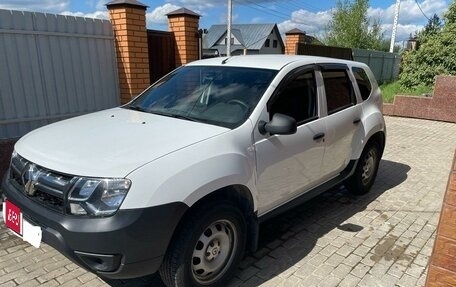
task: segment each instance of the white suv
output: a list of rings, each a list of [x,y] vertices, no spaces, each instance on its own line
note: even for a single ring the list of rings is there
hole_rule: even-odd
[[[43,240],[83,267],[105,278],[130,278],[158,272],[167,286],[220,286],[227,280],[246,250],[255,250],[258,238],[259,223],[319,194],[338,184],[345,183],[356,195],[368,192],[374,182],[385,143],[385,125],[382,113],[382,98],[374,76],[366,65],[355,62],[316,57],[272,56],[241,56],[197,61],[177,69],[151,86],[135,99],[124,106],[62,121],[30,132],[16,143],[9,171],[3,182],[5,223],[13,231],[37,247]]]

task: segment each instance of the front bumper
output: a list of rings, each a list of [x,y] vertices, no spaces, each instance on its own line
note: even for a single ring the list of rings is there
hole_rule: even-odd
[[[140,277],[156,272],[161,264],[164,255],[177,225],[188,207],[185,203],[178,202],[142,209],[120,210],[113,216],[104,218],[98,218],[80,217],[60,214],[50,210],[34,202],[8,182],[6,177],[2,180],[3,200],[6,198],[21,209],[24,218],[31,223],[42,228],[42,241],[53,247],[79,265],[95,273],[107,278],[116,279]]]

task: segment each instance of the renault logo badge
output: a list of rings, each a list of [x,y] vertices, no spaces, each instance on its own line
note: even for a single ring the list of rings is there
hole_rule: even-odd
[[[36,192],[36,188],[35,186],[38,181],[38,177],[42,174],[41,173],[34,164],[30,164],[27,171],[25,172],[24,176],[26,183],[25,181],[24,187],[26,194],[30,196],[34,196]]]

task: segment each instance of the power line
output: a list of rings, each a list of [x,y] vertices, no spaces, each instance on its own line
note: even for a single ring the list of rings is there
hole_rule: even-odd
[[[275,3],[276,3],[283,7],[288,7],[289,10],[290,8],[290,12],[293,12],[297,10],[295,9],[302,10],[300,9],[306,10],[312,12],[318,12],[318,9],[314,6],[308,4],[304,4],[300,3],[297,1],[294,2],[290,1],[276,0],[272,2]]]
[[[241,5],[243,4],[242,2],[246,2],[258,7],[262,9],[263,12],[271,15],[275,15],[284,19],[289,19],[290,17],[290,15],[276,10],[271,10],[271,9],[267,7],[254,2],[250,0],[241,0],[243,1],[241,2],[238,0],[236,2],[240,3]],[[253,6],[245,5],[251,8],[253,8]],[[279,16],[280,15],[282,16]],[[284,17],[286,18],[283,18]]]
[[[284,13],[278,11],[274,11],[269,9],[266,7],[256,3],[250,1],[244,0],[242,2],[239,0],[232,0],[235,2],[239,4],[266,14],[274,16],[283,20],[289,20],[290,18],[290,16]],[[255,6],[247,5],[243,2],[246,1],[251,3],[256,5]],[[256,8],[259,7],[261,8]]]
[[[430,21],[432,20],[425,14],[420,5],[418,1],[419,0],[415,0],[416,3],[419,9],[425,18],[429,20]]]
[[[289,3],[292,4],[294,3],[290,3],[291,2],[293,2],[298,3],[293,5],[297,5],[302,6],[306,8],[306,10],[312,11],[313,12],[317,12],[321,10],[317,7],[313,5],[306,3],[302,3],[297,0],[293,0],[289,1]],[[302,9],[301,7],[299,8]]]

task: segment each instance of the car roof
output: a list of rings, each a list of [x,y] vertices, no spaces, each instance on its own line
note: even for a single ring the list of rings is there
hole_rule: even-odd
[[[241,56],[223,57],[219,57],[195,61],[186,65],[189,66],[219,66],[240,67],[257,68],[279,70],[289,64],[296,62],[300,62],[302,65],[318,63],[339,63],[351,65],[357,63],[352,61],[331,58],[312,56],[279,55],[239,55]]]

